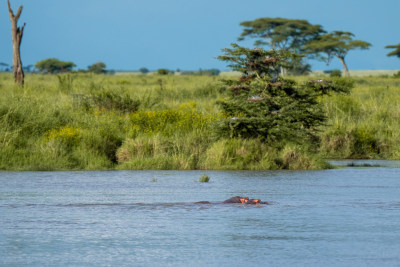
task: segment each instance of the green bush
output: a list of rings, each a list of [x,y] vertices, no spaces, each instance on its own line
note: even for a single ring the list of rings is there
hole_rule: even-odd
[[[209,128],[211,122],[215,121],[218,118],[208,115],[204,115],[196,109],[196,106],[194,102],[190,102],[181,105],[177,108],[155,111],[157,110],[145,111],[139,111],[130,115],[132,127],[130,130],[130,136],[134,137],[141,133],[144,133],[150,135],[161,133],[168,136],[175,134],[177,132],[188,132],[197,129]]]
[[[149,72],[149,70],[147,68],[143,67],[139,69],[139,73],[140,72],[143,74],[145,74]]]
[[[289,60],[298,56],[287,51],[266,51],[262,49],[249,49],[234,45],[232,49],[224,49],[225,55],[218,58],[230,62],[233,70],[242,72],[242,76],[236,81],[228,81],[227,85],[231,88],[228,100],[218,102],[227,118],[220,123],[216,129],[216,133],[222,137],[258,138],[270,144],[283,141],[303,142],[308,139],[314,142],[317,128],[323,124],[327,118],[321,104],[318,100],[322,96],[337,92],[344,93],[349,92],[351,84],[349,81],[336,80],[330,81],[318,79],[299,84],[295,81],[283,78],[278,76],[280,69],[286,67]]]
[[[340,70],[334,69],[336,70],[332,70],[331,74],[330,72],[330,77],[341,77],[342,76],[342,72]]]
[[[133,112],[137,111],[140,105],[140,101],[132,99],[128,93],[120,91],[120,92],[108,90],[102,90],[98,91],[93,91],[87,99],[87,101],[83,104],[88,107],[111,110],[117,110],[123,112]]]
[[[332,78],[342,77],[342,73],[341,70],[335,69],[331,70],[327,70],[323,72],[326,74],[330,74],[328,75]]]
[[[167,75],[169,72],[169,70],[167,69],[158,69],[157,72],[158,75]]]

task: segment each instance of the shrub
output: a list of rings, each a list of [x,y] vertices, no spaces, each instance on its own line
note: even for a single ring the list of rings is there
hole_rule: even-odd
[[[123,112],[133,112],[137,111],[140,105],[140,101],[132,99],[129,94],[125,92],[121,92],[106,90],[102,90],[98,91],[93,91],[83,104],[84,106],[89,107],[95,108],[96,107],[102,109],[113,110],[117,110]]]
[[[167,69],[158,69],[157,72],[158,75],[167,75],[169,72],[169,70]]]
[[[54,148],[57,152],[57,156],[61,152],[66,153],[70,153],[74,147],[76,147],[79,143],[81,138],[80,133],[80,129],[69,127],[71,126],[64,126],[57,129],[52,129],[45,133],[45,139],[48,143],[48,148],[54,151]]]
[[[139,69],[139,73],[140,72],[143,74],[145,74],[149,72],[149,70],[147,68],[143,67]]]
[[[315,130],[325,122],[326,116],[323,107],[319,101],[319,97],[334,92],[348,92],[350,83],[342,81],[313,80],[299,85],[293,80],[285,79],[278,76],[280,69],[290,65],[289,59],[298,57],[297,55],[287,51],[266,51],[262,49],[247,49],[234,44],[232,49],[224,49],[225,55],[218,58],[231,63],[230,67],[234,70],[242,72],[242,76],[236,81],[227,81],[226,83],[231,89],[228,100],[218,102],[227,118],[221,122],[216,129],[216,133],[222,137],[258,138],[270,144],[286,140],[300,142],[307,138],[315,139]]]
[[[342,72],[340,70],[334,69],[336,70],[332,70],[331,74],[330,72],[330,77],[341,77],[342,76]]]
[[[200,130],[209,126],[211,122],[215,121],[218,118],[208,115],[204,115],[197,110],[194,101],[180,105],[178,108],[172,109],[145,111],[141,111],[131,114],[130,118],[132,126],[130,136],[132,137],[136,136],[140,133],[144,133],[147,135],[153,135],[159,133],[167,135],[171,135],[177,132],[187,132],[196,129]]]
[[[88,71],[91,72],[98,74],[102,74],[107,72],[106,68],[106,64],[102,62],[98,62],[93,64],[89,66],[88,67]]]
[[[342,77],[342,72],[340,70],[336,69],[332,70],[328,70],[324,71],[325,74],[329,74],[330,77]]]

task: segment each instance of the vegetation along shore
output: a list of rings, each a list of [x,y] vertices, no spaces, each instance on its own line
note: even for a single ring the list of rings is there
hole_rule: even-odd
[[[367,158],[382,159],[400,159],[400,79],[393,76],[350,78],[355,87],[347,94],[324,95],[318,98],[328,119],[320,125],[315,133],[318,142],[298,142],[282,139],[275,142],[267,142],[259,138],[221,136],[219,123],[230,118],[218,103],[229,100],[230,90],[226,80],[238,79],[218,76],[132,75],[117,76],[87,73],[51,75],[27,74],[24,88],[14,85],[13,74],[1,73],[0,81],[0,170],[87,170],[110,169],[205,169],[228,170],[319,169],[330,167],[323,159]],[[319,77],[301,76],[289,78],[300,84]]]
[[[320,169],[332,167],[324,159],[365,158],[400,159],[400,110],[399,106],[400,72],[380,77],[351,77],[346,57],[352,50],[367,50],[373,45],[366,41],[356,39],[353,33],[341,30],[327,31],[319,24],[313,25],[306,20],[266,17],[239,23],[243,30],[237,41],[252,40],[255,47],[247,48],[233,42],[218,58],[238,75],[224,77],[218,69],[191,71],[176,70],[179,75],[168,69],[158,69],[155,74],[143,66],[135,75],[114,75],[115,71],[107,70],[105,63],[100,61],[89,66],[87,70],[73,70],[76,66],[75,62],[49,58],[39,61],[34,65],[22,66],[20,47],[25,25],[17,27],[23,7],[14,12],[8,0],[13,48],[12,76],[11,66],[0,61],[0,66],[5,73],[0,73],[0,170],[76,170],[133,169],[275,170],[286,169]],[[344,70],[331,70],[328,76],[310,77],[311,66],[306,59],[320,60],[329,65],[333,59],[339,60]],[[400,44],[385,46],[392,51],[386,56],[400,57]]]

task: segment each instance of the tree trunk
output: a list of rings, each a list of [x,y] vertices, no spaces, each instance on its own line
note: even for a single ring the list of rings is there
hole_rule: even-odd
[[[346,77],[349,77],[350,75],[348,68],[345,62],[344,57],[338,57],[342,64],[344,69],[344,73]]]
[[[282,77],[285,77],[287,74],[287,69],[281,66],[280,67],[280,73]]]
[[[17,26],[17,23],[22,11],[23,6],[20,6],[15,16],[11,8],[9,0],[8,1],[8,5],[9,15],[11,23],[11,30],[13,50],[13,71],[15,83],[19,84],[21,86],[25,85],[24,84],[24,75],[20,54],[20,47],[22,39],[23,33],[24,28],[26,24],[24,22],[24,24],[21,28]]]

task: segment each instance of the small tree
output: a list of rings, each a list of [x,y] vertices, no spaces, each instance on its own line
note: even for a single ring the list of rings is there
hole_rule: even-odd
[[[337,31],[333,31],[333,32],[326,34],[321,35],[306,45],[306,49],[310,54],[314,54],[320,59],[326,61],[326,64],[329,65],[333,57],[337,57],[343,65],[344,72],[346,76],[350,76],[349,72],[348,67],[345,61],[345,58],[350,50],[361,49],[368,49],[372,45],[367,42],[359,40],[353,40],[354,34],[349,32]],[[320,55],[325,53],[326,57]]]
[[[297,84],[292,80],[282,78],[278,75],[280,67],[286,67],[289,61],[300,57],[290,51],[274,50],[266,51],[262,49],[249,49],[233,44],[232,48],[224,49],[224,55],[219,57],[220,60],[230,62],[229,67],[236,71],[240,71],[243,75],[236,81],[225,81],[230,88],[229,98],[219,103],[227,118],[220,123],[216,130],[220,136],[252,138],[259,138],[270,144],[284,140],[300,141],[307,137],[315,137],[316,128],[325,122],[326,117],[322,106],[318,101],[318,97],[334,92],[348,92],[351,85],[343,80],[326,81],[322,80],[309,81],[303,84]]]
[[[93,64],[89,66],[88,67],[88,71],[91,72],[98,74],[102,74],[107,72],[106,69],[106,64],[102,62],[98,62]]]
[[[11,23],[11,33],[12,37],[13,55],[13,70],[14,78],[15,82],[21,86],[25,85],[24,84],[24,74],[20,53],[20,47],[22,39],[24,28],[26,24],[24,23],[23,27],[18,27],[17,24],[23,8],[23,6],[20,6],[15,15],[14,14],[11,8],[9,0],[8,1],[8,5],[9,15]]]
[[[53,58],[49,58],[38,62],[34,66],[40,71],[38,72],[51,73],[59,73],[68,72],[72,70],[72,68],[76,66],[73,62],[69,62],[61,61],[57,59]]]
[[[167,69],[158,69],[157,72],[158,75],[167,75],[171,72]]]
[[[387,54],[387,56],[395,56],[399,58],[400,58],[400,43],[396,45],[389,45],[384,48],[393,49],[394,49],[393,51]]]
[[[143,67],[139,69],[139,73],[140,72],[143,74],[147,74],[149,71],[147,68]]]

